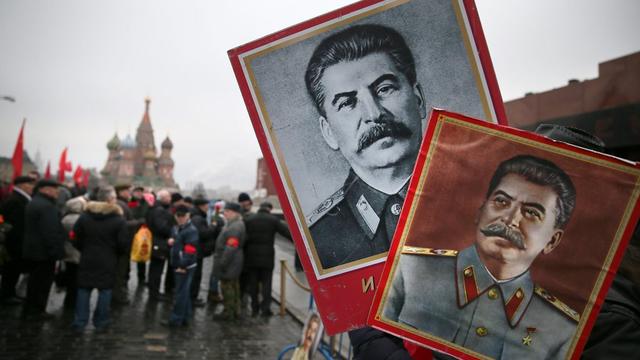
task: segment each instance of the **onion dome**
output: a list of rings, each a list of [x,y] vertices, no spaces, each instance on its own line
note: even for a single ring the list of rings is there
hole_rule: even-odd
[[[121,147],[124,149],[132,149],[136,147],[136,143],[133,139],[129,133],[121,143]]]
[[[117,133],[115,133],[112,139],[108,141],[107,145],[107,149],[111,151],[112,150],[117,150],[120,145],[120,140],[117,135]]]
[[[169,137],[167,136],[163,142],[162,141],[161,147],[164,149],[171,149],[173,148],[173,144]]]

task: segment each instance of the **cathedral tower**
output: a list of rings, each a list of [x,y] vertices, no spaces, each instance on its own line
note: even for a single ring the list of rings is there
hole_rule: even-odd
[[[148,96],[145,100],[145,111],[141,122],[137,129],[136,138],[137,150],[135,156],[135,176],[152,176],[156,171],[156,150],[152,126],[149,114],[149,109],[151,100]]]
[[[106,146],[109,151],[107,162],[101,172],[105,180],[112,185],[125,182],[157,189],[164,187],[175,188],[177,185],[173,178],[174,160],[170,157],[173,145],[168,136],[161,145],[162,151],[158,158],[154,139],[153,130],[150,119],[149,110],[151,100],[145,97],[145,110],[141,121],[137,129],[135,140],[129,134],[121,141],[116,133]]]

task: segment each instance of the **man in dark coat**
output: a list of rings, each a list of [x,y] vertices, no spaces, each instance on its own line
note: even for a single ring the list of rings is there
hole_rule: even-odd
[[[220,233],[225,225],[225,220],[222,214],[224,205],[224,201],[219,201],[214,204],[214,209],[211,215],[211,226],[215,228],[215,239],[217,239]],[[216,278],[212,267],[209,278],[209,285],[208,302],[214,303],[221,302],[222,298],[220,294],[219,284],[219,280],[220,279]],[[215,242],[214,245],[215,248]]]
[[[261,204],[258,212],[245,218],[245,223],[247,235],[247,241],[245,247],[245,268],[249,275],[249,292],[251,296],[252,316],[256,316],[260,310],[263,316],[270,316],[273,314],[270,308],[271,300],[271,283],[274,264],[275,251],[274,247],[275,235],[277,233],[291,240],[289,229],[285,223],[270,213],[273,207],[271,203],[266,202]],[[258,303],[258,287],[261,286],[262,301]]]
[[[249,274],[246,268],[243,268],[239,281],[240,290],[241,296],[241,309],[246,312],[249,301],[250,296],[249,287]],[[249,216],[253,214],[252,209],[253,203],[251,197],[246,192],[241,192],[238,196],[238,203],[241,208],[241,213],[243,220]]]
[[[128,233],[121,209],[116,203],[116,195],[113,187],[105,187],[98,190],[97,201],[88,203],[86,210],[80,217],[74,226],[75,245],[81,252],[81,257],[78,269],[78,290],[73,328],[78,331],[83,330],[89,319],[90,296],[93,289],[98,289],[98,299],[92,322],[97,329],[102,329],[110,324],[109,311],[113,288],[116,283],[118,256],[126,250]]]
[[[161,300],[159,291],[162,274],[169,255],[169,250],[168,239],[170,238],[174,220],[170,211],[171,199],[171,194],[166,190],[162,190],[158,192],[157,204],[151,209],[147,215],[147,224],[153,236],[153,244],[149,269],[149,300],[154,301]],[[167,286],[168,280],[165,280],[165,294],[167,291]]]
[[[52,315],[45,313],[51,286],[54,280],[55,262],[65,257],[64,244],[67,236],[61,223],[61,217],[56,202],[58,195],[59,184],[51,180],[40,180],[36,185],[34,196],[26,208],[25,223],[25,236],[23,246],[23,257],[28,263],[30,274],[27,287],[27,297],[23,313],[25,317],[36,317],[47,320]]]
[[[117,205],[121,208],[127,227],[127,246],[123,252],[118,255],[118,260],[116,282],[113,291],[113,303],[120,305],[124,305],[129,303],[127,282],[128,283],[130,267],[130,253],[131,243],[136,232],[145,221],[133,218],[133,214],[129,207],[129,201],[131,197],[130,190],[131,184],[118,184],[115,188],[117,199]]]
[[[171,256],[170,260],[176,287],[174,306],[169,321],[161,323],[163,325],[171,327],[186,326],[192,314],[191,293],[191,282],[197,265],[198,241],[198,232],[191,222],[189,208],[184,205],[180,205],[175,208],[175,215],[176,225],[172,231],[172,236],[169,240],[171,247]]]
[[[14,186],[13,191],[4,203],[0,207],[0,213],[4,218],[5,222],[11,224],[12,228],[7,234],[6,242],[5,246],[10,257],[9,261],[4,266],[1,281],[0,290],[0,297],[2,304],[12,305],[21,303],[20,299],[16,298],[15,288],[17,284],[20,274],[26,270],[22,258],[22,250],[25,228],[25,211],[27,204],[31,201],[31,197],[35,183],[35,179],[27,176],[19,176],[13,182]]]
[[[239,279],[243,268],[244,260],[243,248],[245,243],[246,237],[245,226],[242,220],[241,208],[238,203],[229,202],[225,204],[224,212],[224,216],[227,222],[217,239],[215,248],[213,269],[213,273],[216,278],[220,280],[223,295],[224,309],[223,313],[219,316],[213,318],[232,321],[240,318],[240,286]]]
[[[204,306],[205,301],[198,298],[200,290],[202,275],[202,269],[203,259],[211,255],[215,244],[216,237],[219,232],[215,227],[210,226],[207,222],[207,214],[209,201],[207,199],[197,198],[194,202],[194,206],[191,210],[191,221],[197,230],[199,238],[199,243],[197,257],[197,266],[194,273],[191,285],[191,296],[194,306]]]

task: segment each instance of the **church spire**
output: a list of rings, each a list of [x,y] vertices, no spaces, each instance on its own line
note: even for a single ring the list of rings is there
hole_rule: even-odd
[[[145,175],[145,171],[149,172],[152,170],[153,164],[145,164],[145,162],[153,162],[156,156],[156,150],[154,136],[149,113],[149,109],[151,100],[148,96],[144,99],[145,103],[145,111],[142,120],[139,125],[137,130],[135,143],[137,144],[135,167],[135,174],[139,176]]]
[[[150,119],[149,110],[151,100],[148,96],[144,99],[145,103],[145,111],[142,120],[139,125],[137,130],[136,137],[136,142],[144,151],[149,149],[153,150],[155,155],[155,146],[153,134],[153,130]]]
[[[145,102],[145,110],[142,121],[144,123],[149,123],[150,125],[149,107],[150,107],[151,98],[147,96],[144,100]]]

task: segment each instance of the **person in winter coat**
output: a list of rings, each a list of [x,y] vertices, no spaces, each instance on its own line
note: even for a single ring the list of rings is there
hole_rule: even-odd
[[[132,219],[139,220],[141,224],[146,223],[146,217],[149,210],[150,205],[148,201],[146,200],[144,195],[149,195],[153,199],[153,194],[144,194],[144,187],[138,186],[133,188],[132,195],[128,205],[131,211]],[[147,267],[145,262],[137,262],[137,270],[138,286],[144,285],[146,281],[146,273]]]
[[[197,198],[194,202],[194,207],[190,210],[191,214],[191,220],[193,224],[198,231],[199,240],[198,255],[198,265],[195,271],[192,283],[191,284],[191,296],[194,306],[205,306],[205,301],[198,298],[201,286],[203,258],[210,256],[215,245],[215,241],[220,231],[213,226],[210,226],[207,221],[207,214],[209,201],[207,199]]]
[[[242,210],[238,203],[229,202],[225,205],[224,212],[224,216],[227,222],[217,239],[215,248],[213,270],[214,276],[220,280],[223,297],[224,311],[220,316],[214,316],[215,319],[228,320],[230,321],[239,319],[240,315],[240,303],[241,299],[239,279],[242,272],[244,259],[243,250],[246,235],[244,222],[242,220]]]
[[[144,220],[138,219],[134,219],[132,211],[129,206],[129,202],[131,198],[130,188],[131,184],[117,184],[115,188],[117,199],[117,205],[122,209],[124,218],[127,225],[127,247],[123,253],[118,256],[118,272],[116,278],[116,283],[113,290],[113,303],[119,305],[125,305],[129,303],[128,292],[128,284],[130,268],[130,257],[131,245],[133,238],[140,227],[144,222]]]
[[[149,300],[156,301],[166,299],[160,297],[160,284],[166,261],[169,255],[169,249],[168,240],[171,236],[174,219],[170,211],[171,199],[171,194],[166,190],[160,190],[157,195],[157,202],[153,208],[148,212],[146,222],[153,236],[153,244],[149,269],[148,283],[149,287]],[[170,281],[166,279],[172,277],[168,275],[165,280],[165,294]]]
[[[243,267],[243,269],[239,279],[241,299],[241,310],[246,311],[248,306],[250,297],[249,286],[249,273],[246,268]],[[250,196],[246,192],[241,192],[238,196],[238,202],[241,208],[243,221],[250,215],[254,214],[252,210],[253,206],[253,202]]]
[[[63,277],[63,281],[66,286],[66,292],[64,302],[64,307],[68,309],[75,309],[76,298],[77,294],[77,271],[80,258],[80,253],[69,241],[65,241],[65,251],[66,253],[64,261],[65,269]],[[67,201],[64,210],[64,215],[61,221],[66,232],[70,238],[75,236],[72,232],[76,222],[84,211],[87,204],[87,198],[84,196],[78,196]]]
[[[60,184],[52,180],[45,179],[38,182],[34,190],[35,194],[26,208],[25,221],[25,236],[23,246],[23,257],[28,263],[30,274],[27,287],[27,297],[24,309],[23,316],[38,318],[44,320],[49,319],[53,316],[45,312],[52,283],[54,279],[55,265],[56,261],[61,259],[65,256],[64,243],[67,237],[61,223],[60,214],[56,204]]]
[[[15,305],[23,302],[16,297],[16,286],[21,273],[26,271],[25,265],[23,260],[22,251],[25,229],[25,212],[27,205],[31,200],[31,196],[35,185],[35,180],[27,176],[20,176],[13,180],[14,187],[13,191],[6,200],[0,207],[0,215],[4,216],[4,221],[12,226],[11,230],[7,234],[6,242],[5,246],[10,258],[8,262],[3,265],[0,289],[0,296],[2,304]]]
[[[287,225],[282,221],[270,213],[273,207],[271,203],[265,202],[260,205],[258,212],[245,218],[245,223],[247,235],[247,240],[245,248],[245,268],[249,275],[249,292],[251,296],[252,316],[257,316],[260,309],[262,316],[271,316],[273,314],[270,308],[271,302],[271,290],[272,276],[275,263],[275,251],[274,247],[275,235],[279,234],[291,240],[291,236]],[[262,301],[258,304],[258,289],[261,284],[262,292]]]
[[[223,216],[224,201],[217,201],[214,205],[213,211],[210,217],[211,226],[215,228],[215,240],[218,237],[225,225],[225,220]],[[208,301],[211,303],[218,303],[222,301],[222,298],[220,294],[219,283],[219,279],[215,277],[215,275],[212,266],[209,278],[209,282]],[[215,249],[215,242],[214,247]]]
[[[127,229],[121,208],[116,203],[116,195],[113,187],[104,187],[97,192],[97,201],[88,203],[85,212],[80,217],[74,226],[75,242],[76,247],[81,251],[81,258],[78,270],[78,293],[76,303],[75,317],[72,326],[77,331],[81,331],[87,325],[89,318],[90,295],[93,289],[98,289],[98,301],[93,317],[93,325],[100,331],[110,324],[110,317],[109,312],[112,293],[116,278],[118,257],[126,248],[127,236]]]
[[[175,218],[177,224],[172,231],[172,237],[168,240],[171,247],[170,254],[170,258],[171,268],[174,272],[175,284],[175,300],[173,309],[169,321],[161,323],[168,327],[186,326],[192,314],[192,307],[190,290],[194,273],[198,265],[197,259],[197,255],[199,244],[197,230],[190,220],[190,215],[189,208],[183,204],[176,207]]]

